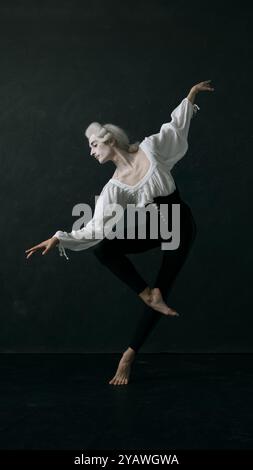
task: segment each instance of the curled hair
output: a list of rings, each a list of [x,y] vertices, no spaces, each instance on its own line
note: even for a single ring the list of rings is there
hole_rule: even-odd
[[[93,133],[96,137],[97,141],[106,143],[107,142],[114,138],[118,147],[131,153],[138,151],[140,142],[136,142],[130,145],[129,139],[126,133],[123,129],[118,126],[111,124],[106,124],[102,125],[97,122],[93,122],[85,129],[85,136],[89,139]]]

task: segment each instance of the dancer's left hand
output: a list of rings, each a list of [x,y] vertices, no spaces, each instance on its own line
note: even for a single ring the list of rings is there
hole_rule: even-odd
[[[214,89],[210,84],[211,80],[205,80],[207,81],[203,81],[193,86],[191,90],[197,93],[201,91],[214,91]]]

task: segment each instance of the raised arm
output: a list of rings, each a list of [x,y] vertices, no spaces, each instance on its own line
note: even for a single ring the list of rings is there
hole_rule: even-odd
[[[191,119],[194,113],[200,108],[194,103],[197,92],[206,90],[213,91],[209,84],[210,80],[205,82],[201,82],[191,88],[189,93],[173,111],[171,114],[171,121],[163,124],[158,133],[150,136],[145,139],[151,150],[157,157],[159,159],[167,165],[170,171],[176,163],[184,156],[188,148],[188,136]]]
[[[204,81],[197,84],[192,87],[187,97],[189,101],[191,101],[192,104],[194,104],[195,98],[198,92],[203,91],[214,91],[214,89],[210,84],[211,80],[206,80],[208,81]]]

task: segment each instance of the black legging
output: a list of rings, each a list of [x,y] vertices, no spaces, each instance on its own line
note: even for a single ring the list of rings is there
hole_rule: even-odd
[[[180,204],[180,244],[178,248],[174,250],[163,250],[162,262],[154,286],[160,288],[162,294],[165,301],[170,290],[179,272],[185,261],[196,236],[196,225],[189,206],[181,199],[178,187],[172,194],[155,198],[154,201],[159,209],[160,204],[168,204],[168,230],[171,230],[172,204]],[[106,266],[120,279],[138,294],[146,288],[147,284],[139,274],[132,263],[126,255],[132,253],[140,253],[161,245],[164,240],[160,237],[152,240],[149,236],[149,217],[146,217],[148,238],[144,239],[137,239],[117,238],[111,239],[105,238],[95,246],[93,252],[100,262]],[[136,353],[142,345],[149,334],[163,314],[154,310],[147,306],[144,311],[132,339],[129,345]],[[126,235],[127,228],[125,223],[124,230],[124,235]]]

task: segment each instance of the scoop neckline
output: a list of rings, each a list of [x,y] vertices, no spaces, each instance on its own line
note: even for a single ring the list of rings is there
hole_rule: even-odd
[[[119,186],[131,189],[135,189],[141,185],[146,182],[150,175],[153,170],[154,166],[154,162],[153,160],[147,151],[142,149],[143,143],[142,141],[141,144],[139,146],[143,151],[148,160],[149,160],[150,164],[149,168],[147,172],[144,176],[139,182],[134,185],[129,185],[120,181],[115,178],[110,178],[112,179],[108,180],[114,183]]]

